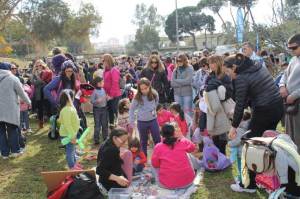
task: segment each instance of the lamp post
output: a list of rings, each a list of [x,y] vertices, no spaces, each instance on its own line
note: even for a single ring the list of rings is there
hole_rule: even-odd
[[[179,53],[179,41],[178,26],[178,13],[177,4],[177,0],[175,0],[175,6],[176,10],[175,8],[176,22],[176,42],[177,56]]]

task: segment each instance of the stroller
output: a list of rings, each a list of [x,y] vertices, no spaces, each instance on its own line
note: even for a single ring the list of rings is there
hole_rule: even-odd
[[[87,121],[85,115],[82,110],[80,105],[82,104],[80,103],[84,103],[88,100],[86,99],[91,96],[94,90],[94,87],[91,85],[86,83],[80,85],[80,90],[82,94],[80,97],[80,99],[75,99],[74,104],[75,107],[77,111],[80,121],[80,129],[78,133],[79,135],[77,136],[80,136],[84,131],[87,127]],[[59,127],[57,123],[57,120],[59,116],[58,114],[55,114],[50,117],[50,130],[48,134],[48,138],[52,140],[55,140],[59,138]]]
[[[297,152],[297,146],[292,141],[290,137],[286,134],[282,134],[275,131],[268,130],[264,132],[263,137],[245,138],[245,134],[242,139],[243,144],[242,157],[242,178],[243,184],[247,184],[248,169],[256,173],[257,174],[255,179],[258,186],[265,189],[269,194],[269,199],[293,199],[300,198],[300,156]]]

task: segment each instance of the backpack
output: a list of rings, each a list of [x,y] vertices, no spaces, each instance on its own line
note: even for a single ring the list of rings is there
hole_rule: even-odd
[[[246,167],[250,170],[256,173],[262,173],[270,171],[274,169],[274,165],[275,165],[274,161],[276,156],[275,151],[271,149],[271,146],[272,142],[277,138],[269,137],[256,137],[252,138],[249,138],[244,141],[244,145],[242,151],[242,157],[246,157],[245,158]]]
[[[88,173],[84,172],[79,174],[74,177],[74,181],[70,186],[66,194],[66,199],[103,199],[104,197],[100,191],[100,190],[97,184],[96,183],[96,179]]]
[[[73,177],[69,176],[67,176],[63,182],[53,191],[48,194],[47,199],[65,199],[66,193],[69,187],[74,181]]]

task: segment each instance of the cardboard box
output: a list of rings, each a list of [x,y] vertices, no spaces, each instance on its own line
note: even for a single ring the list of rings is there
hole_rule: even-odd
[[[96,178],[96,175],[95,170],[91,169],[89,170],[79,170],[61,171],[57,171],[41,172],[42,177],[48,189],[48,192],[50,192],[57,188],[66,177],[72,175],[70,176],[75,176],[80,173],[86,172]]]

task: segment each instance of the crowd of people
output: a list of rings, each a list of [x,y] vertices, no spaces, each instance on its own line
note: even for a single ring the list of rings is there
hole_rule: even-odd
[[[266,130],[275,130],[280,120],[285,124],[286,132],[297,146],[300,153],[300,113],[288,114],[286,107],[294,106],[299,109],[300,89],[300,34],[296,34],[288,40],[288,47],[294,56],[290,61],[286,60],[280,63],[266,51],[261,51],[261,57],[256,53],[252,44],[248,42],[243,44],[240,53],[219,55],[205,51],[201,54],[193,57],[183,54],[173,57],[162,57],[155,51],[147,57],[114,57],[109,54],[102,55],[99,63],[77,62],[70,53],[64,53],[58,48],[54,48],[51,62],[46,63],[39,58],[26,72],[21,73],[15,63],[0,62],[0,145],[2,160],[21,155],[24,151],[26,136],[31,133],[29,118],[30,110],[37,113],[39,128],[44,128],[44,123],[54,114],[59,128],[59,139],[65,140],[66,159],[69,169],[83,169],[82,165],[77,162],[76,153],[76,140],[87,127],[86,117],[82,107],[83,99],[86,94],[83,85],[90,84],[92,92],[89,97],[93,108],[94,128],[94,145],[99,148],[96,173],[100,176],[100,183],[107,189],[129,186],[133,175],[143,170],[149,160],[160,186],[169,189],[183,188],[190,186],[195,177],[195,171],[201,167],[200,161],[191,153],[202,150],[203,142],[202,138],[208,136],[221,153],[226,154],[226,146],[229,146],[232,159],[238,156],[238,167],[241,167],[239,151],[242,143],[234,141],[241,138],[244,132],[250,130],[246,137],[261,137]],[[254,193],[257,187],[255,180],[256,173],[249,170],[250,181],[246,187],[240,180],[230,186],[233,191]],[[300,188],[293,183],[297,172],[291,172],[291,181],[286,185],[291,194],[298,195]],[[153,151],[148,149],[151,134],[154,147]]]

